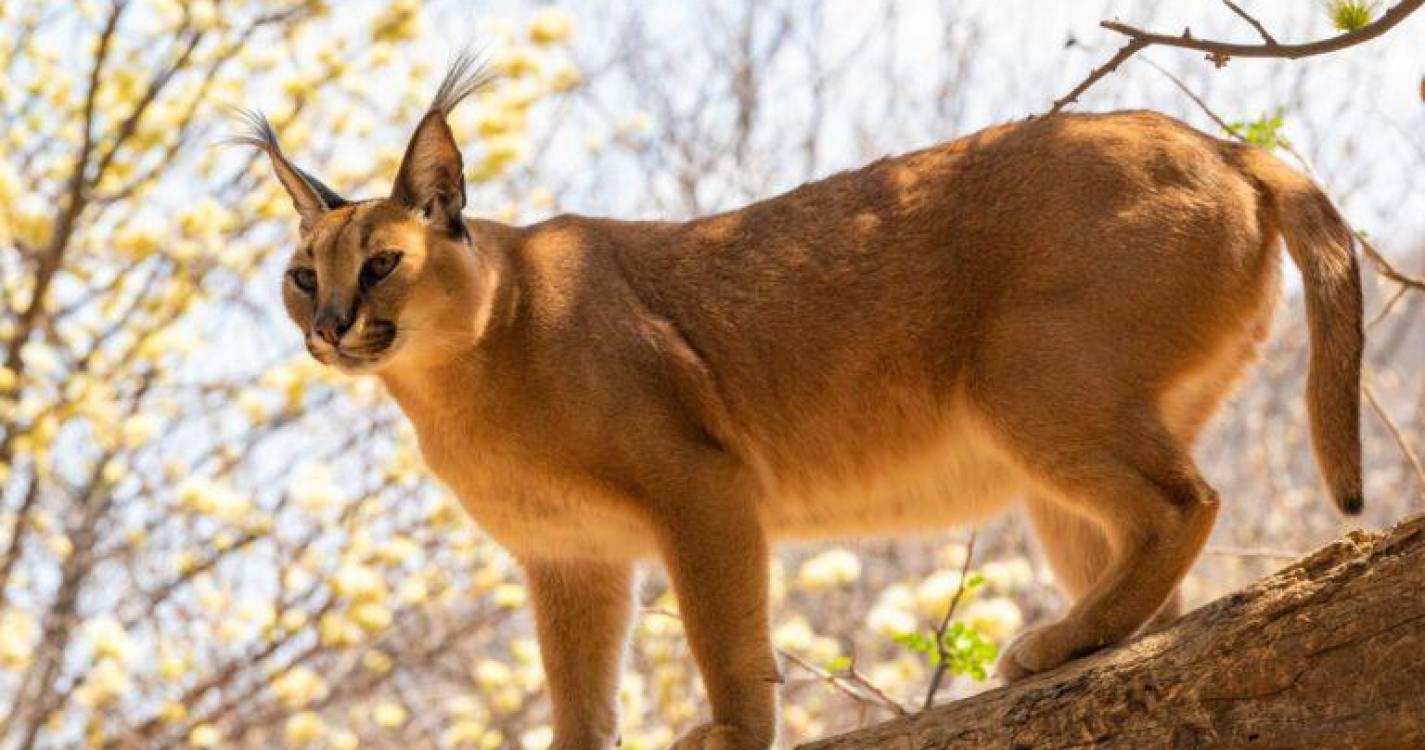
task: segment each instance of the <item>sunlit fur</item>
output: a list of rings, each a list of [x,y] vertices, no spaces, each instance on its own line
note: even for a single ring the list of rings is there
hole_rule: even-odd
[[[999,127],[832,177],[739,210],[686,223],[624,222],[567,215],[521,229],[463,217],[462,163],[444,117],[478,74],[467,64],[457,68],[412,138],[390,198],[349,204],[285,161],[273,138],[260,139],[304,220],[292,265],[316,270],[315,295],[283,277],[288,310],[317,359],[349,371],[375,373],[410,418],[429,469],[456,493],[474,520],[526,567],[551,700],[556,748],[609,748],[618,736],[616,698],[637,562],[657,558],[669,570],[687,637],[707,688],[712,720],[677,741],[680,748],[767,748],[775,737],[777,667],[768,634],[768,545],[780,538],[933,530],[987,516],[1023,497],[1047,557],[1074,604],[1060,620],[1023,634],[1002,657],[1001,674],[1015,680],[1128,637],[1150,620],[1176,614],[1175,589],[1211,530],[1219,499],[1193,466],[1191,443],[1256,352],[1278,296],[1280,237],[1302,273],[1312,339],[1308,402],[1318,459],[1334,499],[1348,513],[1361,508],[1358,375],[1362,342],[1360,284],[1348,233],[1332,206],[1311,182],[1258,149],[1205,136],[1170,118],[1146,112],[1051,116]],[[383,250],[403,253],[390,277],[362,287],[360,268]],[[321,312],[352,324],[334,346],[313,333]]]

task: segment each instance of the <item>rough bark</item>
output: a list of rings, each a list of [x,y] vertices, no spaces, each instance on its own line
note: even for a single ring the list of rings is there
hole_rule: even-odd
[[[902,719],[802,746],[814,750],[910,749],[1211,748],[1374,750],[1425,748],[1425,514],[1382,532],[1355,531],[1254,585],[1199,608],[1166,628],[1036,677]]]

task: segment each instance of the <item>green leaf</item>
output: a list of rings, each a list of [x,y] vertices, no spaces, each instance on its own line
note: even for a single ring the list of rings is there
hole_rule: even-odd
[[[1280,131],[1284,125],[1284,119],[1285,109],[1279,107],[1272,115],[1265,114],[1253,121],[1228,123],[1226,127],[1227,131],[1242,138],[1252,144],[1270,151],[1280,147],[1290,147],[1290,143]]]
[[[947,661],[947,669],[954,675],[969,675],[976,680],[982,681],[988,678],[989,668],[998,656],[998,649],[994,642],[972,625],[961,621],[954,621],[948,626],[941,642]],[[935,633],[904,633],[893,638],[896,642],[915,652],[924,654],[930,666],[939,666],[941,658],[941,649],[936,648]]]
[[[1337,29],[1344,32],[1353,32],[1365,27],[1371,22],[1378,3],[1374,1],[1364,0],[1334,0],[1327,5],[1333,26]]]

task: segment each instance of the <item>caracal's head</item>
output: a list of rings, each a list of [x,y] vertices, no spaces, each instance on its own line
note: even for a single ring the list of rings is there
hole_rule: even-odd
[[[349,373],[372,372],[455,352],[474,344],[481,302],[477,248],[461,214],[466,201],[462,157],[446,119],[452,108],[489,80],[473,57],[463,54],[451,66],[431,107],[414,131],[389,197],[358,201],[346,200],[285,157],[267,120],[257,112],[244,114],[251,131],[231,141],[260,148],[270,157],[276,176],[290,196],[300,220],[300,238],[282,280],[285,308],[303,335],[307,349],[316,360]]]

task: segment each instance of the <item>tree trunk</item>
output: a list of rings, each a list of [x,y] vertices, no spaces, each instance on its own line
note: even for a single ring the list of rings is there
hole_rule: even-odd
[[[1384,532],[1355,531],[1260,582],[1195,610],[1166,628],[1034,678],[898,720],[802,746],[819,750],[1039,749],[1060,748],[1230,748],[1420,750],[1425,747],[1425,517],[1415,516]]]

